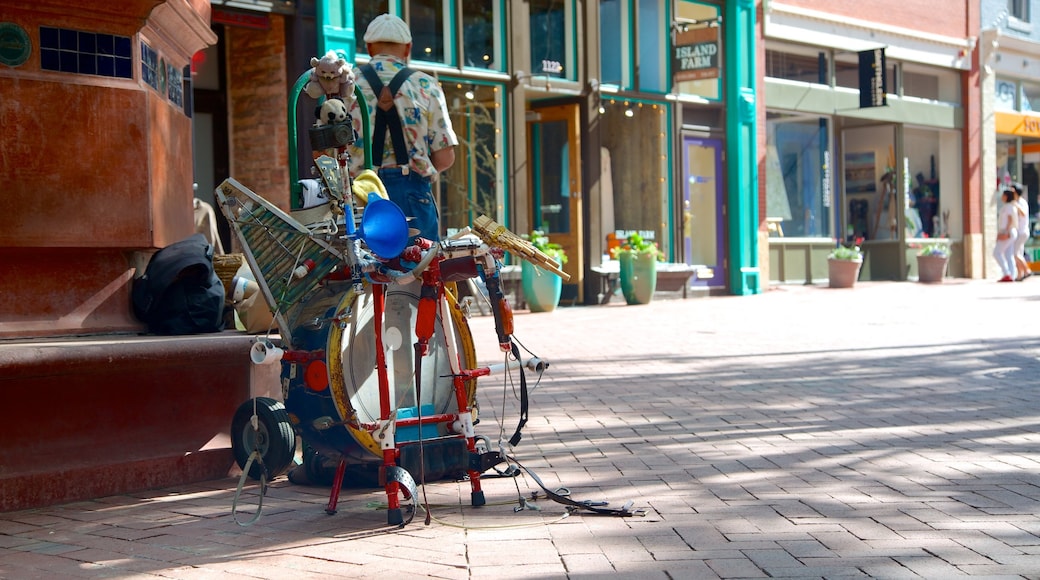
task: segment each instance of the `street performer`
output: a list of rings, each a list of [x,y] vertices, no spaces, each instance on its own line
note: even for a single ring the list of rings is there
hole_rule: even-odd
[[[412,46],[412,37],[406,22],[392,14],[382,14],[374,19],[367,28],[364,38],[371,60],[354,71],[357,82],[363,93],[368,107],[371,131],[372,167],[381,179],[389,196],[410,219],[409,226],[419,230],[419,237],[434,241],[440,240],[437,204],[430,185],[433,178],[453,165],[458,141],[450,120],[443,91],[436,78],[407,66]],[[365,167],[363,140],[349,147],[351,176],[357,176]],[[355,102],[351,110],[355,133],[364,136],[359,104]]]

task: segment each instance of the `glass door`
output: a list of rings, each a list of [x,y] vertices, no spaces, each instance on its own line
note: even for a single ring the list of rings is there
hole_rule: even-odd
[[[532,228],[540,230],[565,250],[568,260],[563,269],[572,277],[564,284],[563,300],[576,299],[580,304],[583,300],[582,277],[584,266],[582,221],[582,194],[579,125],[579,106],[574,104],[535,108],[528,116],[528,146],[530,195],[529,218]]]
[[[722,141],[714,139],[703,139],[686,136],[683,140],[683,202],[682,231],[685,260],[687,264],[705,266],[712,269],[713,275],[707,282],[709,286],[724,286],[723,258],[722,251],[723,247],[721,165]],[[697,280],[704,281],[704,277]]]

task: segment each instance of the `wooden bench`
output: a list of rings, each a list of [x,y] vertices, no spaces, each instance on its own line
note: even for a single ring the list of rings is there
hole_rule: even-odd
[[[705,267],[685,264],[658,262],[657,267],[657,283],[656,290],[660,292],[676,292],[681,291],[684,299],[688,296],[689,280]],[[619,286],[620,264],[615,260],[609,260],[600,265],[590,268],[594,273],[599,275],[601,291],[599,297],[599,304],[608,304]]]

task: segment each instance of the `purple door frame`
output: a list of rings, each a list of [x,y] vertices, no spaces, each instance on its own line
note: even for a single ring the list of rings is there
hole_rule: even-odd
[[[706,286],[725,286],[725,273],[722,268],[724,248],[723,244],[724,236],[724,231],[721,208],[723,203],[722,176],[722,141],[718,139],[707,139],[686,136],[682,138],[683,145],[682,151],[683,173],[683,214],[690,205],[691,183],[702,183],[713,182],[715,186],[715,205],[716,249],[715,264],[701,264],[713,269],[713,274],[712,278],[698,278],[693,281],[693,285]],[[714,175],[702,175],[697,169],[689,166],[689,151],[690,147],[701,147],[714,149]],[[685,232],[685,218],[683,224],[683,238],[684,260],[688,265],[692,259],[692,240]]]

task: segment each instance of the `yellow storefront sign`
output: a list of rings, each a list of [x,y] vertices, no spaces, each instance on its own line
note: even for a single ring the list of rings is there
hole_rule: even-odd
[[[1025,137],[1035,137],[1040,138],[1040,115],[1005,112],[995,112],[995,129],[998,134],[1015,135]]]

